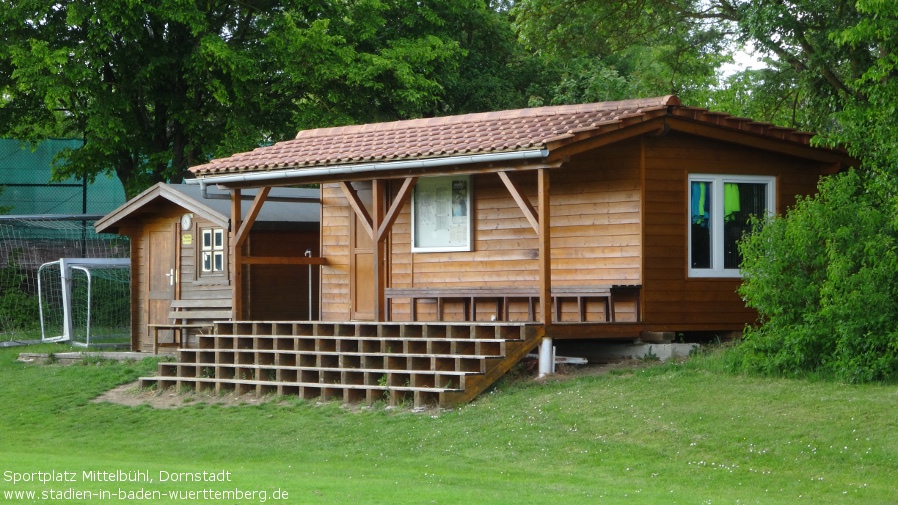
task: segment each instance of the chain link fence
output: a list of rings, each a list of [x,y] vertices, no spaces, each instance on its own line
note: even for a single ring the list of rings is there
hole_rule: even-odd
[[[93,222],[126,202],[124,191],[118,179],[103,174],[94,180],[74,179],[51,182],[51,166],[60,152],[66,149],[76,149],[84,144],[80,139],[49,139],[33,146],[11,139],[0,139],[0,215],[0,238],[0,341],[41,339],[37,276],[41,265],[64,258],[128,258],[130,251],[128,238],[115,235],[94,233]]]

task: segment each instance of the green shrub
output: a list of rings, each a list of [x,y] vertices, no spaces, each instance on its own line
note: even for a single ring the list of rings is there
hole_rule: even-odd
[[[36,296],[32,296],[20,291],[7,291],[0,294],[0,333],[15,331],[30,330],[38,328],[40,323],[38,318],[36,317],[39,313],[39,304]]]
[[[739,291],[748,305],[758,310],[761,325],[747,330],[744,342],[743,367],[767,373],[791,375],[821,373],[853,383],[898,379],[898,239],[891,205],[885,204],[889,198],[869,189],[886,186],[869,184],[860,173],[853,171],[822,181],[818,197],[802,199],[785,217],[769,220],[742,243],[744,283]]]
[[[10,261],[10,265],[0,268],[0,333],[5,332],[35,329],[39,327],[39,303],[36,295],[27,293],[23,288],[27,276],[22,272],[20,268]]]

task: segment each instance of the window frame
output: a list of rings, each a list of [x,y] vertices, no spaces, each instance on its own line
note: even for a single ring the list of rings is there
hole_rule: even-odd
[[[197,234],[199,238],[197,250],[196,271],[199,279],[224,277],[227,275],[228,263],[227,257],[228,243],[224,228],[211,226],[205,227],[198,227]],[[206,269],[205,261],[207,252],[210,255],[211,269]],[[220,269],[216,269],[215,258],[220,255],[221,261],[221,265]],[[207,233],[210,237],[210,246],[206,247],[206,238]],[[221,237],[221,243],[216,245],[216,236]]]
[[[473,191],[471,175],[455,175],[449,176],[422,177],[418,179],[412,192],[411,219],[411,253],[448,252],[469,252],[473,250]],[[447,186],[449,197],[448,201],[434,202],[435,209],[431,209],[431,213],[439,212],[439,209],[449,209],[450,228],[445,232],[440,232],[433,226],[424,227],[423,223],[419,223],[419,218],[422,212],[418,207],[422,202],[422,192],[439,185]],[[456,215],[453,206],[453,200],[457,197],[461,197],[459,202],[463,207],[464,215]],[[428,245],[419,245],[423,240],[423,233],[429,233]],[[456,182],[462,184],[457,190],[455,186]],[[453,232],[455,237],[462,240],[453,240]],[[452,227],[460,227],[453,231]]]
[[[767,214],[768,218],[776,214],[777,176],[767,175],[713,174],[707,173],[688,174],[687,187],[687,206],[686,210],[687,218],[687,277],[692,278],[742,278],[740,268],[724,268],[725,241],[724,232],[724,184],[731,183],[766,184]],[[692,266],[693,251],[692,210],[692,190],[693,182],[706,182],[711,184],[711,255],[711,268],[696,268]]]

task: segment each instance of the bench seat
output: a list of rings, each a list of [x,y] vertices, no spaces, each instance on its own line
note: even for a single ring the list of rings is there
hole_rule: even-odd
[[[464,313],[467,321],[477,321],[477,301],[490,300],[495,303],[495,321],[509,321],[509,300],[524,299],[528,304],[528,317],[530,321],[535,321],[535,308],[539,298],[537,287],[509,286],[507,287],[462,287],[438,288],[422,287],[400,288],[385,288],[388,318],[392,311],[392,303],[394,299],[409,299],[411,321],[417,321],[417,301],[434,300],[437,305],[436,313],[437,321],[443,321],[444,302],[448,300],[461,300],[464,305]],[[586,304],[589,299],[600,300],[604,306],[605,321],[615,322],[614,305],[620,295],[625,295],[635,301],[637,318],[639,318],[639,285],[611,285],[609,286],[587,286],[553,287],[551,292],[554,311],[554,319],[558,321],[562,320],[562,302],[567,299],[576,300],[578,310],[577,322],[586,322]]]
[[[185,334],[193,330],[201,332],[211,332],[214,321],[224,321],[232,319],[231,301],[222,299],[205,299],[193,300],[180,299],[171,301],[168,315],[169,323],[154,323],[148,324],[148,330],[152,335],[154,354],[158,354],[159,347],[181,347],[186,341]],[[159,337],[160,330],[172,330],[172,342],[160,342]]]

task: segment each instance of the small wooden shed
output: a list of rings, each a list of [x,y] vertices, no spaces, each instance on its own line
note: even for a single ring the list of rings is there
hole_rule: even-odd
[[[307,257],[320,255],[320,191],[316,188],[280,188],[270,193],[268,205],[258,211],[254,225],[240,247],[243,262],[236,268],[231,244],[232,226],[232,202],[230,194],[211,187],[184,184],[174,185],[158,183],[94,223],[97,231],[130,236],[132,269],[132,349],[138,351],[153,351],[153,343],[148,325],[169,323],[169,310],[175,300],[192,300],[216,307],[227,307],[236,319],[254,318],[268,320],[308,320],[318,318],[318,271],[297,262]],[[242,312],[232,311],[235,298],[241,300]],[[245,192],[245,198],[254,198],[254,192]],[[240,213],[242,217],[253,211],[249,208]],[[170,339],[174,335],[164,335],[159,339]]]

